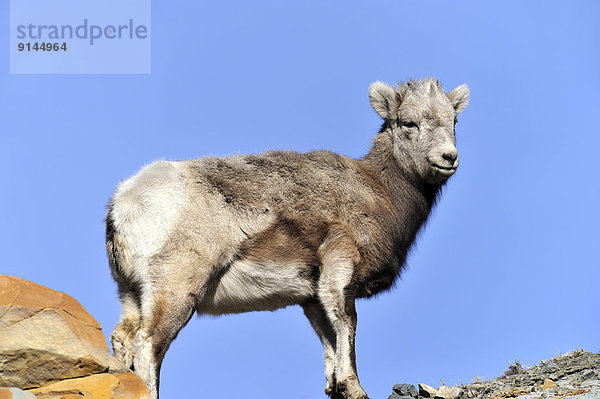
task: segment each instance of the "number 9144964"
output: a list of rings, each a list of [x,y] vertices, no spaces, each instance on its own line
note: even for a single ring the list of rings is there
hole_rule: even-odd
[[[67,51],[67,46],[66,42],[60,43],[42,42],[40,43],[36,42],[32,43],[29,42],[25,43],[18,43],[18,51],[57,51],[55,52],[62,51]]]

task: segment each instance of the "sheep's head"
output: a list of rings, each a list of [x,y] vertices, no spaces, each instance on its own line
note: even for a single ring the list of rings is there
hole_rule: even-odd
[[[419,177],[432,184],[441,184],[454,174],[459,164],[455,136],[456,117],[468,105],[469,89],[465,84],[446,94],[437,80],[432,77],[424,80],[402,83],[395,89],[381,82],[374,82],[369,89],[369,97],[372,107],[385,121],[383,134],[391,134],[394,145],[394,156],[405,167],[411,167]]]

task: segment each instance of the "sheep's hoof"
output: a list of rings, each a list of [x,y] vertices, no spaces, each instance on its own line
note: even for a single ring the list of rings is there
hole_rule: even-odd
[[[335,385],[327,383],[325,390],[326,395],[330,397],[332,399],[345,399],[345,397],[335,389]]]
[[[342,382],[338,382],[336,387],[337,395],[339,395],[339,398],[348,399],[369,399],[367,395],[359,384],[357,379],[349,379]]]

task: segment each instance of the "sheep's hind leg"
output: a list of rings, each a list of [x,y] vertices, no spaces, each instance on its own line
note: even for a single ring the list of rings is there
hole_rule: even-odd
[[[167,350],[180,331],[187,323],[194,313],[195,297],[191,295],[181,295],[181,291],[175,292],[164,287],[153,290],[142,297],[142,318],[140,326],[135,336],[133,347],[133,364],[135,373],[143,380],[150,392],[152,399],[158,399],[159,393],[160,369]],[[178,286],[177,289],[186,289]]]
[[[122,275],[118,280],[118,286],[121,305],[121,317],[119,322],[111,334],[110,339],[113,349],[114,356],[122,362],[127,368],[131,368],[133,363],[132,347],[135,336],[140,325],[140,305],[139,290],[133,285],[126,282]]]

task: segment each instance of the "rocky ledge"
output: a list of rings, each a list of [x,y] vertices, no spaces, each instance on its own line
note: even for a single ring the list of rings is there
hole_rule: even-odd
[[[576,350],[528,368],[516,362],[501,376],[491,380],[482,381],[477,379],[468,385],[431,387],[425,384],[418,384],[418,390],[411,384],[398,384],[393,387],[392,393],[388,399],[417,399],[424,398],[447,399],[463,399],[480,398],[493,399],[508,398],[531,399],[560,399],[564,398],[587,399],[600,399],[600,353],[592,353],[581,350]]]
[[[100,325],[77,301],[68,295],[16,277],[0,276],[0,399],[20,398],[67,399],[149,399],[148,390],[139,378],[110,354]]]

